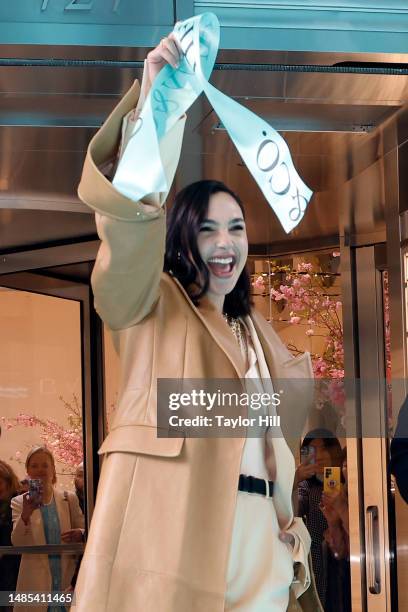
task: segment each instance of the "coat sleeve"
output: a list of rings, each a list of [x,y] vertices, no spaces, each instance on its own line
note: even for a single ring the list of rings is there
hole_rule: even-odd
[[[19,495],[11,500],[13,528],[11,536],[11,541],[14,546],[28,546],[35,545],[30,521],[26,526],[21,517],[23,506],[23,496]]]
[[[402,406],[399,413],[398,422],[394,437],[391,443],[390,451],[391,453],[390,472],[395,476],[398,488],[403,499],[408,503],[408,396]]]
[[[101,169],[116,158],[124,117],[136,106],[140,90],[136,82],[120,102],[89,144],[78,192],[80,199],[96,211],[96,224],[101,243],[92,275],[92,282],[96,308],[101,317],[111,329],[123,329],[140,321],[152,310],[158,299],[160,279],[163,268],[166,229],[164,203],[168,193],[149,194],[141,201],[135,202],[118,192]],[[185,118],[183,116],[163,138],[160,145],[160,152],[168,186],[172,183],[179,159],[184,128]],[[134,175],[137,182],[137,167]]]

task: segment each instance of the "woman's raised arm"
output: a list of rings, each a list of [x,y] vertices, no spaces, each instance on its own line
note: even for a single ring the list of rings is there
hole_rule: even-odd
[[[164,203],[168,193],[150,194],[137,203],[116,190],[108,177],[104,175],[104,169],[116,159],[121,134],[126,133],[126,126],[141,109],[143,102],[156,75],[167,62],[175,66],[179,62],[178,48],[171,35],[147,56],[141,94],[137,81],[116,107],[89,144],[78,193],[80,198],[96,211],[97,232],[102,242],[93,271],[92,280],[96,308],[102,318],[112,330],[131,326],[144,318],[152,309],[158,300],[160,279],[163,268],[166,229]],[[172,183],[180,155],[185,119],[181,118],[162,139],[160,145],[160,154],[168,185]],[[138,173],[135,167],[134,180],[137,185]]]

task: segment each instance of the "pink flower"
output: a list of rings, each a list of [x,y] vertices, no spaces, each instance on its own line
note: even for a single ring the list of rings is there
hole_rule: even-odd
[[[313,268],[313,265],[310,263],[301,262],[303,263],[299,263],[297,267],[298,272],[311,272]]]
[[[265,287],[264,279],[263,276],[258,276],[258,278],[253,282],[253,286],[259,289],[264,289]]]
[[[270,293],[272,298],[276,301],[279,301],[286,298],[285,297],[284,294],[283,294],[272,288]]]
[[[314,335],[314,331],[313,329],[309,329],[304,333],[308,336],[310,336]]]
[[[297,316],[291,316],[290,321],[291,324],[299,324],[299,323],[301,320],[301,318]]]

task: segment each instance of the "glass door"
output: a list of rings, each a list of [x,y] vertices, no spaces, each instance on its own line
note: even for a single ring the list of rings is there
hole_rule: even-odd
[[[395,552],[395,518],[393,496],[388,469],[389,461],[389,445],[392,402],[388,275],[386,267],[385,244],[354,249],[350,259],[350,292],[354,297],[351,316],[353,320],[354,336],[354,347],[351,336],[346,341],[346,363],[354,363],[354,374],[357,384],[345,386],[348,391],[348,469],[350,484],[350,533],[352,588],[353,610],[366,610],[370,612],[398,610]]]
[[[94,501],[94,483],[99,471],[99,462],[96,452],[99,444],[98,375],[97,362],[101,360],[100,351],[95,351],[98,321],[91,309],[90,292],[88,285],[55,278],[39,273],[17,273],[0,277],[0,335],[2,339],[2,350],[0,356],[0,414],[2,430],[1,447],[1,458],[12,466],[20,481],[25,479],[25,458],[31,446],[44,445],[53,450],[57,471],[57,489],[76,491],[86,512],[88,524],[92,513]]]

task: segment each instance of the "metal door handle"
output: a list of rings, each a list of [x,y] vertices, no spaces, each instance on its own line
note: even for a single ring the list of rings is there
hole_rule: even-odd
[[[380,551],[379,536],[378,506],[369,506],[366,511],[367,519],[367,549],[366,553],[367,557],[367,569],[368,587],[371,594],[379,594],[381,591]]]

